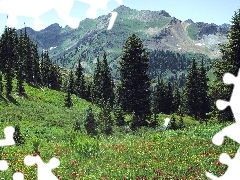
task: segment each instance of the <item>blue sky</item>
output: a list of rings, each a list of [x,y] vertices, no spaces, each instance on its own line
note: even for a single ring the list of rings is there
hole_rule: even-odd
[[[71,10],[69,16],[81,20],[85,19],[87,11],[90,6],[89,4],[84,3],[84,1],[92,2],[96,4],[99,3],[99,6],[105,3],[109,11],[111,11],[120,5],[119,1],[124,5],[129,7],[133,9],[142,10],[154,10],[152,11],[166,10],[170,15],[182,20],[192,19],[195,22],[199,22],[214,23],[219,25],[225,23],[229,23],[234,13],[240,6],[240,0],[121,0],[101,0],[57,0],[58,4],[62,3],[62,7],[66,6],[70,3]],[[22,4],[32,1],[35,5],[39,0],[4,0],[0,0],[0,33],[6,24],[6,13],[11,14],[18,15],[16,20],[16,29],[24,27],[24,21],[26,24],[26,26],[34,28],[35,19],[33,18],[33,14],[36,13],[36,9],[32,11],[30,16],[23,16],[22,12],[29,12],[30,7],[27,7],[27,9],[22,9],[18,7],[12,8],[7,9],[9,2],[14,1],[22,2]],[[59,15],[54,9],[46,9],[43,14],[39,16],[39,19],[43,21],[43,26],[46,27],[53,23],[58,23],[63,27],[67,24]],[[98,10],[97,15],[107,14],[109,12],[102,10]],[[54,1],[56,0],[49,0],[47,2]],[[45,1],[47,0],[40,0],[41,2]],[[14,13],[14,12],[20,13],[18,14]],[[46,6],[42,6],[43,8]]]

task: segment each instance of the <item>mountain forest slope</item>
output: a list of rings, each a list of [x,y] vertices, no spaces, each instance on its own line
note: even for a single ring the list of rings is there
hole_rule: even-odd
[[[188,53],[198,53],[203,54],[211,58],[218,58],[220,54],[218,46],[219,43],[226,43],[227,39],[226,35],[230,26],[227,23],[220,26],[214,24],[200,23],[195,23],[190,20],[182,21],[170,16],[165,10],[157,11],[150,11],[146,10],[138,11],[122,5],[115,9],[114,11],[118,12],[118,17],[112,29],[108,31],[107,28],[110,16],[110,14],[101,16],[95,19],[86,19],[80,22],[78,29],[72,29],[67,26],[63,28],[57,24],[53,24],[46,28],[37,32],[27,27],[27,32],[37,43],[40,51],[43,49],[48,50],[51,59],[61,66],[73,69],[77,66],[78,59],[81,59],[84,69],[86,73],[92,73],[94,69],[94,64],[96,61],[97,56],[102,56],[103,51],[107,51],[110,67],[116,71],[116,65],[121,55],[122,48],[127,38],[134,33],[142,39],[145,47],[151,52],[158,49],[160,50],[177,52],[181,54]]]

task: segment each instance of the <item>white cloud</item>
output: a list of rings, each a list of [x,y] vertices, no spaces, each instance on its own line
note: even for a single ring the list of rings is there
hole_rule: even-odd
[[[40,30],[44,28],[44,24],[40,19],[39,17],[49,11],[54,9],[58,14],[61,19],[72,28],[77,28],[79,25],[80,20],[79,19],[70,17],[71,10],[75,0],[0,0],[0,13],[3,14],[8,14],[7,24],[6,25],[10,27],[16,27],[17,25],[17,16],[20,16],[34,18],[34,27],[32,27],[36,30]],[[110,13],[110,11],[107,7],[108,3],[111,0],[76,0],[87,4],[91,6],[90,7],[86,15],[89,18],[96,18],[97,16],[97,12],[99,9],[107,12]],[[111,24],[113,25],[114,22],[116,18],[116,15],[112,14],[112,20]],[[122,4],[122,0],[114,0],[120,5]]]

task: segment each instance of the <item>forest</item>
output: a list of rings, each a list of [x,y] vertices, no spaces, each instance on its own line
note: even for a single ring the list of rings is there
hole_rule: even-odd
[[[192,149],[184,153],[185,146],[193,142],[200,150],[202,146],[209,145],[212,134],[227,124],[233,122],[234,118],[230,108],[223,111],[217,109],[215,103],[217,99],[229,99],[233,87],[225,85],[222,81],[223,75],[227,72],[237,75],[240,65],[240,33],[240,10],[237,10],[232,19],[232,24],[228,36],[229,42],[220,46],[222,59],[211,60],[205,56],[197,54],[181,54],[167,51],[157,50],[149,53],[143,46],[142,40],[134,34],[127,39],[123,47],[119,67],[119,79],[114,79],[107,61],[108,54],[104,52],[97,60],[93,74],[85,74],[79,58],[77,69],[67,69],[59,66],[51,61],[47,51],[38,52],[38,47],[29,37],[26,31],[18,34],[14,28],[5,27],[0,39],[0,106],[2,113],[1,121],[3,126],[11,123],[15,128],[14,140],[17,146],[12,149],[8,148],[1,148],[1,158],[8,158],[15,163],[11,164],[12,172],[19,171],[23,172],[28,171],[26,176],[31,177],[30,172],[36,174],[33,166],[27,170],[22,162],[18,164],[15,157],[10,158],[10,154],[22,152],[21,158],[26,153],[33,153],[49,159],[53,154],[61,160],[61,168],[53,169],[60,179],[156,179],[170,178],[175,179],[206,179],[201,174],[213,160],[207,156],[219,154],[223,149],[219,148],[213,152],[209,146],[204,151]],[[212,163],[211,168],[221,174],[226,170],[226,165],[216,166]],[[165,132],[162,128],[163,120],[167,117],[171,118]],[[225,148],[229,151],[237,147],[235,143],[227,141],[231,146]],[[169,78],[162,79],[162,71],[169,71]],[[12,175],[5,171],[0,175],[9,179]],[[209,79],[208,70],[213,72],[215,78]],[[65,152],[72,151],[69,164],[68,157]],[[45,149],[50,146],[54,147],[50,152]],[[188,158],[184,164],[181,158]],[[166,156],[172,148],[172,153]],[[165,167],[171,164],[171,168]]]

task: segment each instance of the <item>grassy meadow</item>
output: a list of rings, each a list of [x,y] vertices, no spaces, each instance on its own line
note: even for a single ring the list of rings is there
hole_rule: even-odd
[[[2,131],[1,138],[4,138],[3,130],[7,126],[14,126],[19,124],[21,132],[25,140],[25,144],[18,146],[17,145],[5,147],[0,151],[1,159],[6,160],[9,164],[9,170],[0,172],[0,177],[6,179],[12,179],[13,174],[18,171],[23,173],[26,180],[33,180],[37,179],[37,166],[26,166],[24,163],[24,156],[36,154],[37,149],[45,164],[53,157],[60,159],[60,166],[52,171],[61,180],[77,179],[124,180],[138,180],[171,179],[175,180],[180,179],[207,179],[204,172],[208,171],[218,176],[223,175],[227,167],[219,162],[218,159],[221,153],[226,152],[233,158],[239,145],[230,139],[226,139],[225,144],[221,146],[215,146],[212,142],[213,135],[228,124],[220,124],[208,123],[210,125],[200,124],[188,117],[184,117],[184,121],[187,126],[184,130],[169,130],[162,132],[158,129],[144,128],[134,132],[126,132],[124,128],[114,127],[114,134],[110,136],[100,135],[95,139],[86,135],[83,124],[80,131],[74,133],[73,129],[75,121],[79,121],[82,125],[86,115],[86,111],[90,103],[76,97],[72,94],[72,98],[74,106],[70,109],[63,107],[65,94],[61,92],[53,91],[46,88],[38,89],[27,85],[25,86],[27,97],[23,98],[12,93],[12,98],[7,98],[3,95],[0,99],[0,110],[1,114],[0,118]],[[159,123],[162,124],[166,115],[158,115]],[[96,116],[99,111],[98,107],[92,106]]]

